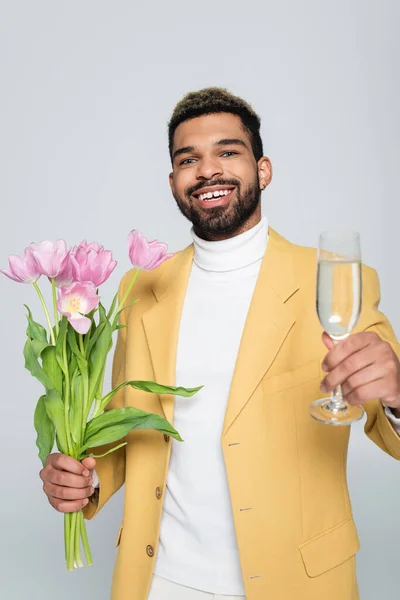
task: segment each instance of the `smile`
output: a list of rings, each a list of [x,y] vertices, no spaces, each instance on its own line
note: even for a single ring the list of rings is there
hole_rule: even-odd
[[[202,204],[208,204],[217,205],[224,204],[227,202],[235,188],[233,187],[225,188],[227,187],[215,188],[204,188],[197,193],[194,194],[195,199]]]

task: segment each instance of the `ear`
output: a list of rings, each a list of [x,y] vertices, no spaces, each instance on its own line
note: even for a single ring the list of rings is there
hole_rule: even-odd
[[[173,173],[172,171],[169,175],[169,183],[171,190],[173,196],[175,196],[175,189],[173,177]]]
[[[270,159],[267,157],[262,157],[257,164],[258,170],[258,174],[260,189],[263,190],[268,186],[272,179],[272,165]]]

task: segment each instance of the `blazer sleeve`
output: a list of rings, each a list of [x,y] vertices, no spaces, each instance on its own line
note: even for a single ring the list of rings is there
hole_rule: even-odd
[[[101,509],[110,498],[121,488],[125,481],[125,464],[126,460],[125,445],[117,450],[101,458],[96,458],[96,471],[99,481],[99,487],[96,488],[94,494],[90,497],[88,505],[83,510],[84,519],[91,520]],[[112,390],[125,381],[126,328],[122,328],[118,330],[118,336],[113,360],[112,377]],[[106,409],[107,410],[124,406],[124,387],[115,394]],[[126,440],[124,438],[117,442],[87,450],[93,452],[93,454],[100,455],[106,452],[114,446],[118,445]],[[126,326],[125,311],[120,314],[119,323]],[[123,297],[123,278],[119,290],[119,299]]]
[[[377,333],[381,339],[389,343],[400,359],[400,345],[396,338],[395,334],[391,325],[387,318],[379,309],[380,299],[381,299],[379,278],[377,273],[374,269],[367,267],[363,267],[363,307],[361,319],[355,331],[371,331]],[[400,460],[400,437],[396,432],[386,414],[383,406],[380,400],[378,399],[365,404],[367,416],[367,421],[365,425],[365,431],[369,438],[383,450],[395,459]]]

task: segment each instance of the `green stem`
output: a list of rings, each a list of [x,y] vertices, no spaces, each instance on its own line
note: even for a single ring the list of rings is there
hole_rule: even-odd
[[[42,305],[46,318],[48,324],[51,341],[54,346],[55,344],[55,339],[50,317],[45,300],[41,291],[37,283],[33,281],[33,285],[38,295]]]
[[[113,320],[113,326],[117,325],[116,324],[116,320],[118,316],[119,312],[124,306],[127,299],[138,276],[140,272],[140,269],[136,269],[136,270],[130,283],[129,284],[127,289],[121,301],[118,305],[117,310],[115,316]]]
[[[82,511],[80,512],[81,524],[81,530],[82,542],[88,566],[91,566],[93,563],[91,552],[88,539],[85,522]]]
[[[64,373],[65,380],[64,393],[64,420],[67,440],[68,448],[68,452],[70,456],[74,456],[74,451],[69,419],[70,399],[70,384],[69,367],[67,357],[67,336],[64,336],[63,351]]]
[[[89,402],[89,379],[88,368],[84,369],[81,369],[81,373],[83,384],[83,405],[82,414],[81,429],[80,446],[82,446],[87,422],[90,409]],[[86,353],[84,344],[83,335],[79,334],[78,336],[79,340],[79,346],[83,356],[86,358]]]
[[[75,563],[77,567],[83,567],[84,565],[82,561],[81,554],[80,544],[81,534],[81,511],[80,511],[78,512],[77,513],[76,523],[75,536]]]
[[[53,304],[54,314],[55,326],[56,334],[58,337],[59,329],[59,317],[57,305],[57,299],[56,290],[55,279],[51,278],[52,288]]]
[[[83,357],[85,357],[86,351],[85,353],[85,348],[84,343],[83,336],[82,334],[78,334],[79,343],[79,347]]]
[[[70,522],[70,513],[64,513],[64,537],[65,557],[66,562],[68,565],[69,547],[69,542]]]
[[[74,554],[75,550],[75,537],[76,523],[77,513],[71,513],[70,521],[69,540],[69,548],[67,566],[69,571],[72,571],[75,567],[75,558]]]

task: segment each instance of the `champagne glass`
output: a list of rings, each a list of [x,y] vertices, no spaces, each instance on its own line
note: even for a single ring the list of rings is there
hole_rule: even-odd
[[[351,231],[331,230],[320,234],[317,259],[316,306],[319,319],[322,326],[335,344],[348,337],[358,322],[361,313],[362,303],[362,266],[359,234]],[[323,398],[311,404],[310,411],[311,416],[321,423],[332,425],[348,425],[361,419],[365,410],[360,406],[349,405],[343,398],[340,384],[332,393],[331,398]]]

